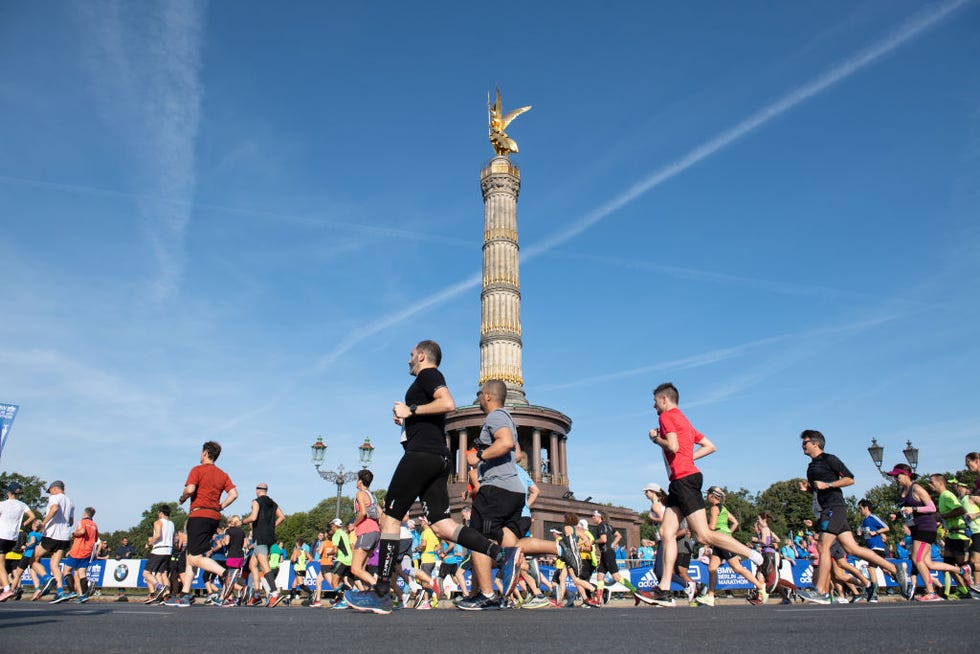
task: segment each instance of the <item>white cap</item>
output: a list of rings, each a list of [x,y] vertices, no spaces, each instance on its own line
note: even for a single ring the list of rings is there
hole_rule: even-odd
[[[583,529],[589,529],[589,525],[586,519],[580,519],[578,523],[578,526]]]
[[[663,491],[662,487],[658,483],[650,482],[643,488],[643,492],[650,491],[657,493],[662,493]]]

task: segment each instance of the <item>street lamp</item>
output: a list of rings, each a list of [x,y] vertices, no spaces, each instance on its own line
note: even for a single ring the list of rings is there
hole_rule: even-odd
[[[871,446],[867,448],[872,460],[879,472],[884,477],[888,477],[887,472],[882,472],[882,464],[884,456],[884,448],[879,445],[874,437]],[[906,449],[903,450],[903,454],[914,474],[916,470],[918,461],[918,449],[913,446],[910,440],[908,440]]]
[[[327,448],[322,437],[318,435],[316,441],[311,447],[312,461],[319,475],[326,481],[337,484],[337,492],[335,518],[340,519],[340,502],[342,495],[342,489],[344,484],[354,481],[357,477],[356,472],[345,471],[343,464],[333,471],[319,469],[324,461]],[[363,469],[368,466],[372,457],[374,448],[366,437],[364,443],[358,448],[360,461]]]

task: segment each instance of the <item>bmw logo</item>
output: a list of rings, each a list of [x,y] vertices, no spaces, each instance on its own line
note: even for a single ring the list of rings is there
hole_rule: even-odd
[[[114,578],[117,582],[121,582],[127,578],[129,570],[127,564],[119,564],[115,569],[113,574]]]

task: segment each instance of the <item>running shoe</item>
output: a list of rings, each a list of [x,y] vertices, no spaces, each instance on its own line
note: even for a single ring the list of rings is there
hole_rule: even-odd
[[[173,596],[165,601],[164,605],[172,607],[178,607],[183,608],[191,606],[191,599],[189,595],[185,594]]]
[[[969,587],[968,590],[969,596],[973,599],[980,600],[980,591],[975,590],[971,587]]]
[[[518,575],[517,570],[520,563],[521,553],[520,549],[516,547],[506,547],[502,549],[500,558],[498,560],[501,572],[502,596],[507,597],[512,593],[518,579]]]
[[[598,597],[583,597],[583,601],[582,606],[592,608],[601,608],[602,604]]]
[[[564,536],[560,543],[562,551],[561,556],[561,560],[565,563],[566,567],[571,572],[577,577],[581,575],[581,560],[577,548],[572,541],[571,536]]]
[[[548,607],[550,606],[550,602],[543,595],[539,595],[533,597],[528,601],[524,603],[522,608],[527,609],[536,609]]]
[[[331,609],[339,610],[346,609],[350,608],[348,604],[345,600],[341,599],[341,600],[333,605]]]
[[[687,598],[689,602],[693,602],[697,595],[697,587],[696,582],[692,581],[687,584],[685,588],[685,593]]]
[[[416,605],[415,610],[432,610],[432,605],[428,600],[423,598],[423,599],[420,603]]]
[[[0,594],[0,602],[3,602],[14,596],[15,592],[8,588],[1,593]]]
[[[348,591],[345,595],[345,599],[352,609],[364,612],[370,612],[383,615],[390,614],[392,610],[392,603],[390,595],[386,595],[379,597],[374,591],[356,592]]]
[[[501,603],[500,598],[495,595],[487,597],[481,593],[471,598],[466,598],[455,603],[456,608],[466,611],[497,610],[501,609]]]
[[[23,588],[18,588],[13,599],[15,601],[19,601],[22,599],[23,593]]]
[[[81,595],[76,599],[76,603],[81,604],[83,604],[89,601],[90,597],[89,595]]]
[[[648,603],[666,607],[671,607],[675,606],[675,601],[671,592],[670,591],[666,591],[656,586],[651,592],[647,593],[648,599],[649,597]]]
[[[267,605],[268,608],[273,608],[279,605],[284,599],[284,595],[278,591],[274,591],[269,597]]]
[[[873,599],[877,600],[877,593],[878,587],[877,583],[872,581],[865,589],[865,600],[872,603]]]
[[[960,566],[960,572],[963,577],[965,581],[969,582],[973,577],[973,572],[969,562]]]
[[[71,592],[66,592],[62,589],[57,589],[55,597],[50,603],[52,604],[56,604],[71,600],[78,597],[77,593]]]
[[[430,605],[431,603],[432,608],[437,608],[439,603],[439,594],[434,592],[430,600]]]
[[[315,600],[309,604],[309,607],[314,608],[320,608],[322,605],[320,601],[316,600]]]
[[[925,602],[939,602],[944,600],[934,592],[932,593],[927,593],[919,595],[915,599],[916,601]]]
[[[635,605],[637,605],[641,602],[650,605],[655,604],[653,596],[650,592],[638,590],[633,593]]]
[[[36,601],[53,590],[56,582],[52,576],[48,575],[40,586],[33,595],[31,601]]]
[[[833,603],[832,596],[828,593],[820,593],[811,589],[801,589],[798,593],[801,598],[806,602],[824,605],[828,605]]]
[[[901,595],[907,600],[911,600],[913,597],[915,589],[914,583],[906,571],[904,563],[896,563],[896,572],[894,576],[896,582],[899,588]]]
[[[715,596],[711,594],[704,594],[694,598],[698,605],[713,607],[715,606]]]

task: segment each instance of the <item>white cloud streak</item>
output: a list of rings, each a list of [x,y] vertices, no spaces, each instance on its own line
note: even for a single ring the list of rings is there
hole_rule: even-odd
[[[933,10],[923,12],[911,19],[890,35],[855,54],[808,82],[759,110],[733,127],[717,135],[680,158],[654,172],[619,195],[587,214],[574,224],[547,240],[524,251],[521,260],[526,261],[546,253],[570,240],[651,190],[720,151],[805,101],[821,93],[883,57],[936,24],[971,0],[952,0]]]
[[[578,221],[543,242],[522,250],[521,261],[525,262],[547,253],[567,242],[665,182],[722,150],[805,101],[825,91],[880,59],[940,22],[972,0],[953,0],[916,15],[884,39],[878,41],[839,63],[815,78],[759,110],[733,127],[717,135],[678,159],[655,171],[622,193],[587,214]],[[334,350],[319,360],[318,368],[322,370],[360,342],[437,304],[454,298],[477,287],[482,280],[479,274],[441,290],[409,308],[383,317],[353,332]]]
[[[82,9],[95,36],[92,44],[96,49],[92,63],[93,85],[108,121],[127,131],[128,140],[135,144],[138,168],[144,179],[138,205],[157,270],[151,285],[152,297],[158,301],[170,300],[179,292],[184,256],[183,240],[191,216],[190,205],[196,187],[195,150],[204,92],[200,79],[204,33],[204,3],[188,0],[176,0],[168,2],[141,3],[107,2],[84,5]],[[178,203],[163,201],[156,198],[172,198]]]
[[[545,391],[561,390],[582,385],[589,385],[661,371],[676,371],[707,366],[740,356],[754,350],[785,342],[810,343],[817,339],[823,344],[829,336],[856,334],[893,320],[898,316],[884,316],[868,320],[788,334],[776,335],[673,360],[580,379],[561,384],[543,385],[538,390]],[[798,359],[787,356],[785,361],[772,368],[773,372],[793,364]],[[719,400],[733,393],[726,390],[714,393]],[[702,398],[701,403],[717,400],[710,398]],[[747,384],[752,380],[746,379],[740,384]],[[757,377],[756,383],[764,377]]]

